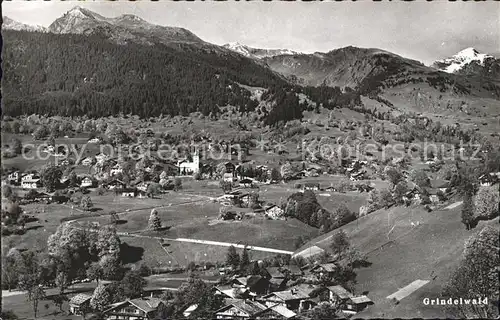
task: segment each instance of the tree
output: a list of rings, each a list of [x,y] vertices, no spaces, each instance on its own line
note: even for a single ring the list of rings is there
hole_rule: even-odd
[[[141,295],[145,286],[147,285],[147,281],[136,271],[128,271],[124,276],[120,283],[123,289],[124,295],[128,298],[134,298]]]
[[[91,198],[89,197],[91,196],[85,196],[84,198],[83,196],[80,202],[80,206],[83,210],[88,211],[90,211],[93,207],[93,203]]]
[[[146,192],[148,197],[152,198],[160,193],[160,185],[157,183],[156,183],[153,182],[148,185],[147,190]]]
[[[92,263],[86,272],[87,278],[88,278],[93,281],[94,279],[99,285],[99,280],[103,278],[103,272],[102,268],[99,263]]]
[[[392,186],[396,186],[397,184],[403,180],[403,176],[401,172],[395,168],[390,166],[389,166],[384,169],[385,173],[392,185]]]
[[[177,191],[181,189],[182,189],[182,180],[178,177],[177,176],[174,180],[174,190]]]
[[[421,188],[427,188],[431,186],[430,181],[425,171],[421,170],[416,170],[415,172],[414,170],[412,177],[412,181]]]
[[[55,283],[57,287],[59,287],[60,292],[58,293],[61,295],[63,294],[65,289],[69,286],[70,282],[69,280],[69,276],[68,272],[64,268],[60,268],[60,269],[56,276]]]
[[[148,223],[148,228],[152,230],[157,230],[161,229],[162,225],[161,220],[156,209],[152,209]]]
[[[72,187],[78,187],[79,185],[78,178],[75,172],[73,170],[69,175],[68,177],[69,181],[69,186]]]
[[[9,185],[3,185],[2,188],[2,195],[4,199],[14,200],[15,196],[12,189]]]
[[[99,229],[97,238],[96,247],[98,254],[99,258],[107,257],[111,257],[114,259],[120,259],[120,248],[121,242],[116,232],[116,228],[110,225],[106,225]]]
[[[49,130],[48,129],[45,125],[42,125],[38,127],[37,128],[33,133],[33,136],[35,140],[40,140],[44,138],[49,134]]]
[[[228,250],[226,258],[226,263],[231,266],[233,267],[233,269],[237,268],[240,262],[240,258],[234,246],[230,246],[228,249]]]
[[[245,246],[241,255],[240,264],[240,269],[242,270],[246,270],[246,269],[250,264],[250,260],[248,252],[248,250]]]
[[[110,217],[110,223],[112,224],[116,224],[120,219],[118,215],[115,211],[112,211],[109,213]]]
[[[219,185],[225,194],[231,192],[232,188],[232,183],[229,181],[224,180],[220,180]]]
[[[290,163],[286,163],[282,165],[280,169],[280,174],[284,181],[287,181],[291,179],[293,175],[293,168],[291,164]],[[277,182],[280,179],[276,179]],[[274,181],[274,178],[273,179]]]
[[[46,189],[49,192],[53,192],[58,186],[60,182],[60,180],[62,176],[62,171],[60,167],[54,166],[49,166],[43,170],[41,176],[41,180],[42,184]]]
[[[336,232],[333,234],[330,246],[333,255],[336,255],[341,256],[349,249],[350,245],[347,235],[343,230],[339,230],[341,231]]]
[[[330,303],[326,302],[321,302],[310,311],[309,312],[309,317],[314,320],[318,320],[333,319],[338,318],[337,311],[337,307]]]
[[[466,319],[471,318],[496,319],[499,315],[498,305],[494,302],[498,297],[498,289],[500,285],[498,276],[500,261],[498,250],[500,246],[498,234],[498,229],[491,226],[486,226],[477,234],[470,237],[465,245],[463,256],[458,267],[453,274],[443,292],[444,296],[454,299],[460,297],[468,298],[485,297],[492,300],[488,305],[482,305],[479,307],[472,304],[450,305],[448,311],[455,317]]]
[[[474,218],[474,207],[473,198],[471,193],[466,193],[464,196],[463,204],[461,213],[462,223],[466,226],[466,230],[470,230],[475,219]]]
[[[99,284],[94,291],[91,298],[90,303],[91,308],[95,310],[102,311],[110,304],[113,302],[112,296],[109,290],[110,289],[107,289],[105,285],[101,284]]]
[[[17,320],[19,319],[15,313],[11,310],[2,310],[0,313],[0,319],[5,320]]]
[[[27,292],[27,300],[33,303],[32,304],[35,319],[37,317],[38,307],[39,301],[45,298],[45,292],[41,284],[41,270],[40,265],[35,252],[31,251],[28,251],[21,254],[21,258],[19,262],[19,289]]]
[[[64,303],[65,302],[69,300],[67,296],[66,295],[58,294],[60,295],[56,295],[52,298],[54,303],[59,309],[62,313],[62,307]]]
[[[11,150],[12,150],[14,154],[19,155],[17,154],[21,154],[22,150],[22,144],[20,140],[16,138],[13,138],[11,142]]]
[[[497,186],[481,186],[478,191],[476,195],[474,200],[475,216],[483,218],[490,218],[494,217],[499,214],[500,193]]]
[[[394,192],[394,200],[399,204],[403,203],[403,198],[409,190],[408,191],[407,183],[404,181],[402,181],[395,185]]]
[[[7,286],[9,293],[18,283],[18,268],[16,259],[15,255],[9,252],[2,260],[2,269],[1,267],[2,275],[2,284]]]
[[[46,299],[46,295],[45,291],[41,285],[37,285],[39,286],[34,287],[31,292],[28,292],[28,300],[32,302],[32,305],[34,313],[34,317],[36,320],[38,309],[38,307],[40,300]]]
[[[276,182],[281,180],[281,175],[279,171],[275,168],[274,167],[271,171],[271,181],[272,181]]]

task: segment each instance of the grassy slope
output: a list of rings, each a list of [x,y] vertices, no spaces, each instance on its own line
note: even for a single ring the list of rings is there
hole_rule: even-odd
[[[420,208],[403,208],[399,207],[388,210],[381,210],[342,227],[348,234],[353,245],[368,255],[368,260],[372,263],[370,267],[358,270],[357,282],[357,294],[368,290],[368,295],[376,304],[356,316],[363,318],[380,317],[445,317],[443,307],[423,306],[422,299],[426,297],[433,298],[438,297],[443,286],[459,261],[463,250],[463,246],[467,238],[476,233],[487,224],[498,225],[497,220],[480,223],[477,228],[471,231],[466,231],[460,220],[460,207],[450,210],[441,210],[428,213]],[[385,298],[416,279],[431,280],[431,282],[404,299],[397,305]],[[330,233],[313,240],[316,245],[327,248]],[[419,226],[412,228],[410,223],[419,221]],[[395,225],[393,230],[388,241],[387,232]]]

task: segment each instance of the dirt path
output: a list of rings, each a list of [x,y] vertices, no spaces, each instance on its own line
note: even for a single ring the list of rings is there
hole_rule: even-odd
[[[246,248],[254,251],[269,252],[281,254],[293,255],[294,252],[285,250],[255,246],[241,244],[237,243],[220,242],[216,241],[184,238],[169,238],[161,237],[147,236],[129,233],[117,232],[118,236],[130,237],[147,238],[162,241],[184,242],[189,243],[195,243],[209,245],[228,247],[233,246],[236,248],[242,248],[240,249]]]
[[[455,208],[463,204],[463,201],[460,201],[456,202],[452,204],[451,204],[444,208],[446,210],[454,209]]]

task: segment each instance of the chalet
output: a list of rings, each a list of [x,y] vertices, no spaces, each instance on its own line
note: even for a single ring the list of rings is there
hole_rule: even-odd
[[[346,308],[342,310],[346,313],[356,313],[362,310],[368,306],[374,304],[372,300],[370,299],[365,295],[361,295],[361,296],[352,297],[347,300],[346,303]]]
[[[149,185],[149,183],[144,181],[141,181],[137,183],[136,182],[135,187],[140,191],[147,192],[147,191]]]
[[[285,218],[284,215],[284,210],[278,206],[276,205],[272,205],[268,206],[264,209],[266,217],[267,217],[274,220],[282,220]]]
[[[214,315],[216,319],[257,319],[257,316],[267,310],[268,308],[267,306],[255,301],[248,300],[228,299],[226,303],[227,305],[215,311]]]
[[[429,196],[430,201],[433,203],[438,203],[439,201],[438,193],[440,192],[440,189],[434,188],[427,188],[426,190]]]
[[[303,275],[303,271],[296,265],[287,265],[282,267],[282,271],[288,274],[289,276],[294,277],[298,277]]]
[[[342,311],[349,313],[355,313],[360,311],[368,305],[373,304],[373,303],[366,295],[356,296],[340,285],[336,285],[327,287],[329,294],[329,301],[341,307]]]
[[[351,173],[350,176],[350,180],[352,181],[356,181],[365,180],[366,178],[366,171],[358,171],[360,172]]]
[[[123,173],[123,169],[121,165],[117,163],[117,164],[114,165],[110,170],[110,176],[113,176]]]
[[[248,178],[244,178],[239,181],[240,185],[242,185],[247,188],[252,187],[253,183],[253,180]]]
[[[23,175],[21,178],[21,187],[24,189],[34,189],[38,188],[42,186],[40,177],[33,173],[28,173],[30,174]]]
[[[325,263],[323,264],[319,264],[311,268],[310,272],[314,274],[318,277],[321,277],[325,275],[333,275],[338,268],[334,263]]]
[[[126,187],[126,184],[120,180],[114,179],[109,182],[104,184],[104,188],[105,187],[110,190],[117,189],[122,189]]]
[[[227,161],[229,162],[224,163],[225,171],[225,172],[230,173],[235,173],[236,171],[236,165],[234,163]]]
[[[19,183],[21,180],[21,175],[20,171],[17,171],[17,170],[9,174],[7,180],[12,184],[19,184]]]
[[[84,177],[81,181],[81,185],[79,185],[83,188],[87,188],[92,187],[94,186],[94,182],[93,179],[87,176],[88,177]]]
[[[69,301],[69,313],[75,315],[80,315],[90,308],[90,304],[91,296],[89,295],[80,293],[72,297]]]
[[[99,138],[95,137],[96,138],[89,139],[87,142],[87,143],[94,144],[100,143],[101,141]]]
[[[111,158],[107,155],[103,153],[99,153],[99,154],[95,156],[95,158],[96,162],[102,164],[106,161],[110,159]]]
[[[144,198],[148,197],[147,191],[137,189],[136,194],[137,197],[140,198]]]
[[[262,301],[269,307],[276,305],[281,305],[286,308],[292,310],[297,310],[301,311],[303,310],[307,310],[313,305],[307,300],[310,300],[310,295],[296,288],[291,288],[290,290],[280,291],[273,292],[269,294],[262,297]]]
[[[243,206],[248,207],[250,203],[251,195],[247,193],[239,195],[239,199],[243,205]]]
[[[334,285],[336,286],[331,286],[327,287],[329,294],[329,301],[330,301],[336,304],[343,304],[350,298],[354,297],[354,295],[346,289],[343,287],[339,285]]]
[[[109,320],[119,319],[130,320],[146,320],[153,319],[162,318],[165,306],[160,299],[152,298],[140,298],[138,299],[127,300],[113,305],[108,309],[103,312],[104,319]]]
[[[259,275],[251,275],[246,277],[239,277],[233,280],[233,287],[244,288],[248,290],[251,295],[258,295],[267,293],[269,290],[269,285],[270,287],[269,281],[265,278]]]
[[[87,157],[82,160],[81,159],[81,164],[84,166],[91,166],[95,160],[90,157]]]
[[[282,279],[286,278],[286,274],[280,271],[283,268],[279,267],[269,267],[265,269],[266,274],[268,278],[269,279],[273,278],[276,279]]]
[[[286,278],[271,278],[270,280],[269,278],[270,287],[270,291],[272,292],[277,291],[281,291],[286,289],[286,285],[288,281],[288,279]]]
[[[315,191],[320,190],[320,185],[319,183],[311,182],[305,182],[302,188],[304,191],[307,190],[313,190]]]
[[[198,306],[198,304],[194,304],[192,305],[191,305],[184,310],[183,313],[182,313],[185,318],[189,318],[192,313],[197,310]]]
[[[236,179],[235,175],[233,173],[229,172],[227,172],[223,173],[223,175],[222,180],[225,181],[230,182],[234,182]]]
[[[221,212],[219,216],[220,219],[223,220],[241,220],[242,218],[241,214],[238,213],[234,211],[227,211],[225,212]]]
[[[177,164],[178,170],[181,175],[193,175],[200,172],[200,159],[199,154],[195,153],[192,157],[192,161],[189,161],[186,159],[178,161]]]
[[[222,285],[214,287],[214,294],[217,295],[221,295],[225,298],[237,299],[237,298],[241,299],[245,299],[250,297],[250,295],[248,289],[240,287],[236,287],[236,288],[229,285]]]
[[[489,173],[481,175],[478,179],[479,181],[481,186],[490,186],[498,182],[499,180],[499,178],[497,174],[495,173]]]
[[[435,189],[437,189],[444,193],[446,192],[446,190],[450,185],[449,181],[440,179],[432,179],[434,180],[430,180],[431,187]]]
[[[137,189],[133,188],[129,188],[128,187],[121,189],[117,189],[116,192],[120,194],[121,194],[122,197],[135,197],[137,194]]]

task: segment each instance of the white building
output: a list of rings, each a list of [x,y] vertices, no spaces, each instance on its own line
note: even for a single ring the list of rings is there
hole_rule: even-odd
[[[274,205],[272,205],[266,208],[265,209],[265,215],[273,220],[284,219],[284,210],[280,208],[281,207]]]
[[[89,157],[85,158],[81,161],[82,162],[80,163],[84,166],[91,166],[93,162],[93,159]]]
[[[118,174],[123,173],[123,169],[122,169],[121,165],[117,164],[111,168],[110,172],[110,176],[114,176]]]
[[[35,189],[39,187],[41,183],[39,177],[32,173],[24,175],[21,179],[21,187],[25,189]]]
[[[85,188],[86,187],[91,187],[93,186],[93,182],[91,178],[90,177],[86,177],[82,179],[81,183],[81,187]]]
[[[181,175],[192,175],[200,172],[200,161],[199,156],[197,153],[192,156],[192,162],[190,162],[185,159],[186,160],[181,160],[177,162],[177,166]]]

